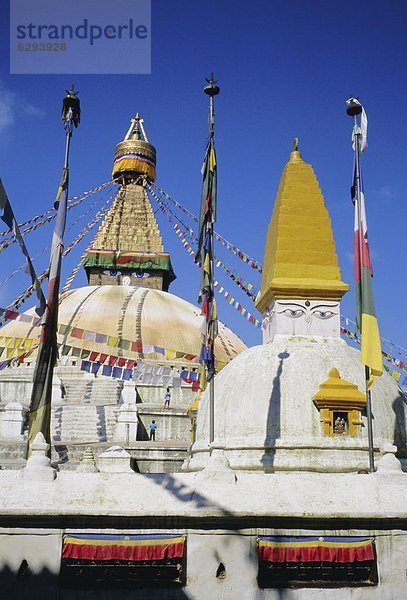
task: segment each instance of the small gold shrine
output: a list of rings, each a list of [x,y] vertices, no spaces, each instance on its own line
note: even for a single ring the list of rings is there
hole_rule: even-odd
[[[333,437],[340,436],[357,436],[363,423],[361,418],[361,414],[366,405],[366,398],[356,385],[345,380],[341,379],[338,369],[332,368],[329,373],[329,379],[322,383],[318,392],[313,398],[314,405],[320,410],[322,428],[324,435]]]

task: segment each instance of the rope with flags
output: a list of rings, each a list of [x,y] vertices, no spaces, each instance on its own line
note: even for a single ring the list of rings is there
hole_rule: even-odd
[[[26,228],[21,231],[21,236],[24,236],[31,232],[36,230],[42,226],[45,225],[55,219],[57,214],[54,208],[47,211],[48,216],[44,219],[41,220],[39,219],[34,222],[34,219],[30,220],[33,224]],[[7,248],[17,241],[18,241],[14,234],[4,239],[0,244],[0,253],[4,252]],[[77,201],[75,201],[68,205],[67,210],[69,211],[77,206],[90,197],[90,193],[88,195],[80,197]],[[98,190],[103,189],[108,186],[106,184]]]
[[[115,181],[112,179],[108,181],[95,187],[90,190],[83,192],[77,196],[73,196],[68,199],[68,207],[72,208],[76,206],[81,203],[89,197],[111,185],[117,185]],[[56,214],[56,210],[54,206],[50,208],[50,209],[23,222],[17,225],[21,228],[31,224],[39,221],[50,214]],[[8,229],[0,233],[0,238],[13,232],[12,228],[8,228]]]
[[[45,298],[43,294],[39,280],[37,276],[29,254],[18,225],[3,185],[2,181],[0,179],[0,204],[1,218],[8,227],[13,230],[15,239],[18,243],[26,260],[26,269],[31,278],[33,291],[35,290],[37,297],[37,304],[36,311],[39,316],[43,316],[45,309]]]
[[[95,242],[97,233],[92,239],[81,256],[76,266],[72,270],[66,280],[61,292],[63,294],[68,291],[71,286],[73,281],[78,274],[81,267],[85,261],[89,251],[93,246]],[[99,212],[95,216],[93,222],[89,224],[86,233],[90,233],[88,232],[99,223],[101,219],[105,217],[105,216],[109,210],[111,202],[115,194],[112,194],[109,199]],[[81,239],[84,237],[82,235]]]
[[[97,237],[97,232],[82,254],[77,264],[72,270],[70,274],[67,278],[65,283],[61,290],[61,294],[63,294],[69,290],[73,282],[73,281],[83,265],[88,255],[89,250],[93,247]]]
[[[98,211],[92,221],[86,225],[77,236],[63,251],[63,258],[65,258],[72,250],[100,221],[107,213],[110,207],[110,203],[114,195],[113,193],[100,211]],[[4,316],[0,321],[0,326],[10,319],[8,315],[12,314],[14,310],[20,308],[23,303],[32,295],[34,289],[32,284],[23,293],[18,296],[8,305]],[[45,280],[48,275],[48,269],[46,269],[37,277],[41,284]]]
[[[152,190],[147,190],[147,196],[154,199],[159,204],[159,210],[168,217],[169,222],[173,224],[172,214],[178,220],[184,228],[182,230],[176,222],[173,226],[173,229],[177,235],[181,240],[184,247],[192,257],[195,255],[195,251],[188,242],[186,242],[185,237],[188,237],[196,248],[198,241],[198,239],[193,229],[188,227],[171,208],[166,205]],[[221,267],[226,273],[235,283],[239,287],[254,301],[256,300],[257,292],[254,285],[245,279],[230,266],[216,256],[214,256],[215,264],[215,268]]]
[[[214,234],[215,239],[221,243],[226,249],[230,251],[246,264],[248,264],[253,269],[262,272],[262,266],[260,262],[252,258],[238,247],[215,231]],[[198,217],[188,210],[182,205],[174,199],[154,182],[155,183],[150,182],[148,188],[150,192],[154,188],[165,198],[169,200],[177,207],[181,210],[194,221],[198,224]],[[177,217],[179,222],[183,222],[181,218]],[[164,203],[165,201],[161,198]]]
[[[68,227],[68,231],[72,229],[75,225],[85,218],[98,204],[100,204],[103,199],[103,197],[94,201],[89,208],[72,222],[72,224]],[[5,284],[22,270],[26,268],[26,264],[22,264],[0,281],[0,290]],[[43,247],[39,252],[35,254],[32,260],[36,260],[40,256],[50,249],[50,245],[46,245],[48,246]],[[108,201],[109,203],[112,196],[111,196]],[[45,298],[44,301],[45,304]]]

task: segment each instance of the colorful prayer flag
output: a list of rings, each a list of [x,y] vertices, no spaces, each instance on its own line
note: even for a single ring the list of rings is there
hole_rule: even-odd
[[[206,365],[208,382],[213,376],[215,371],[214,342],[217,335],[218,329],[216,309],[216,302],[213,296],[213,261],[214,257],[213,246],[213,225],[216,219],[217,185],[217,168],[213,134],[211,134],[206,150],[205,157],[202,169],[203,181],[200,214],[198,247],[195,257],[195,261],[201,268],[201,280],[198,301],[203,304],[201,313],[205,319],[201,329],[202,339],[202,346],[200,360]]]
[[[31,447],[37,434],[41,431],[47,443],[51,444],[50,426],[51,422],[51,405],[53,372],[58,353],[57,342],[58,313],[59,301],[59,289],[64,235],[66,223],[69,173],[67,166],[64,166],[60,186],[58,190],[56,202],[57,212],[52,241],[48,279],[48,293],[34,375],[29,414],[27,456],[31,456]]]
[[[373,274],[368,241],[367,223],[364,194],[360,177],[360,197],[358,198],[357,189],[356,172],[355,168],[352,190],[352,198],[355,206],[354,217],[354,247],[355,269],[356,315],[357,326],[361,334],[361,361],[370,371],[369,387],[373,384],[374,379],[382,375],[383,365],[380,337],[373,296],[372,281]]]

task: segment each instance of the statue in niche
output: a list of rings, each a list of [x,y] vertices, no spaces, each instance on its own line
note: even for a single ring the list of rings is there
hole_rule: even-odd
[[[346,434],[346,421],[344,417],[340,415],[338,415],[335,420],[334,423],[334,434],[337,435],[342,435]]]

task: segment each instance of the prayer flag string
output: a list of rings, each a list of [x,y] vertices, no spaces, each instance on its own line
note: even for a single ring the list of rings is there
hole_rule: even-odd
[[[258,291],[253,284],[246,280],[242,276],[223,261],[215,256],[215,267],[217,268],[221,267],[226,273],[245,293],[254,302],[256,298]],[[182,220],[178,221],[184,226],[182,230],[176,222],[173,226],[175,232],[182,242],[184,247],[191,256],[195,256],[195,252],[190,244],[185,239],[186,236],[192,241],[195,248],[197,243],[197,238],[193,229],[188,227]],[[166,215],[172,225],[173,223],[172,214],[177,220],[179,216],[162,202],[154,192],[150,191],[150,196],[154,198],[159,204],[159,210]]]
[[[87,210],[87,211],[83,213],[69,226],[67,230],[70,230],[88,214],[99,204],[100,204],[103,199],[103,196],[94,201],[91,205]],[[0,282],[0,290],[4,284],[15,276],[15,275],[26,267],[25,263],[17,268],[2,280]],[[50,248],[50,243],[42,249],[32,258],[35,260]]]
[[[68,205],[72,205],[75,206],[92,195],[100,191],[113,184],[117,185],[114,179],[111,180],[93,188],[91,190],[84,192],[77,196],[73,196],[68,199]],[[46,211],[19,224],[20,228],[42,219],[43,218],[52,213],[56,212],[54,206]],[[0,237],[7,235],[12,232],[12,228],[10,228],[0,233]]]
[[[57,212],[53,209],[49,209],[45,214],[49,215],[42,220],[34,221],[36,218],[29,221],[34,223],[21,231],[21,235],[24,236],[31,232],[36,230],[40,227],[50,222],[56,218]],[[11,245],[16,242],[16,238],[14,234],[13,234],[6,238],[0,243],[0,254],[5,250]],[[68,211],[80,204],[92,194],[88,193],[90,194],[80,196],[79,199],[70,203],[67,208]],[[107,183],[100,187],[95,189],[94,193],[103,189],[112,182]]]
[[[262,272],[262,266],[260,262],[252,258],[246,253],[230,242],[215,231],[214,233],[215,239],[221,243],[225,247],[234,254],[241,260],[257,271]],[[175,206],[181,210],[194,221],[198,223],[198,218],[179,203],[175,200],[161,188],[155,183],[151,183],[148,188],[150,192],[153,187],[167,199],[171,201]]]
[[[97,213],[92,221],[84,228],[80,232],[73,242],[66,247],[63,253],[63,257],[67,256],[71,251],[93,228],[105,215],[109,208],[110,202],[114,194],[112,194],[103,208]],[[0,326],[10,319],[7,315],[20,308],[23,303],[30,297],[34,290],[33,286],[31,284],[24,292],[17,297],[8,305],[3,318],[0,321]],[[46,269],[37,277],[41,284],[48,275],[48,269]]]

